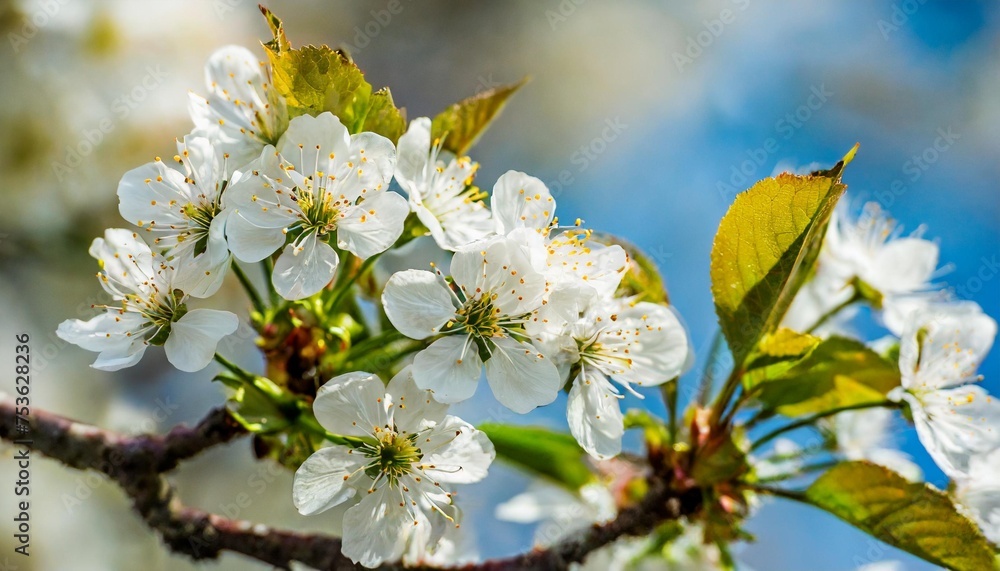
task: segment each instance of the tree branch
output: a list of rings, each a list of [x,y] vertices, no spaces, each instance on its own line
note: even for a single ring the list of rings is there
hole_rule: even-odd
[[[359,568],[341,554],[340,539],[330,536],[274,529],[262,524],[230,519],[182,505],[175,490],[161,474],[175,468],[179,463],[215,445],[225,443],[245,433],[224,409],[215,409],[194,427],[178,426],[165,435],[125,436],[39,410],[31,411],[28,432],[20,432],[13,398],[0,394],[0,438],[11,441],[22,439],[30,440],[32,449],[77,469],[93,469],[103,473],[116,482],[130,498],[136,511],[150,527],[158,532],[170,549],[198,560],[215,558],[224,550],[236,552],[283,569],[288,569],[293,560],[317,569],[338,571]],[[623,510],[613,522],[594,526],[550,548],[464,567],[467,571],[548,570],[566,570],[570,563],[582,561],[590,553],[624,536],[646,534],[661,522],[693,514],[701,508],[702,497],[698,489],[677,492],[661,481],[653,481],[645,498],[639,505]],[[401,569],[399,565],[385,565],[386,570]]]

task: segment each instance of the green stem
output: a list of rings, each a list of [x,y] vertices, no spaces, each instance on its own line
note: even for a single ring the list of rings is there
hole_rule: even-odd
[[[714,364],[724,346],[721,330],[717,329],[713,337],[697,395],[697,402],[703,406],[708,404],[708,400],[714,384]]]
[[[260,263],[267,289],[271,305],[277,307],[281,302],[281,297],[277,292],[272,282],[273,268],[273,263],[270,257],[265,257]]]
[[[266,308],[257,290],[253,285],[246,274],[236,261],[232,265],[234,272],[247,294],[255,310],[259,313],[263,314]]]
[[[774,439],[783,434],[790,431],[813,424],[819,420],[847,411],[871,408],[888,407],[895,407],[899,405],[891,401],[878,401],[844,406],[832,409],[805,417],[788,425],[774,430],[753,443],[750,450],[755,450]]]
[[[756,485],[752,485],[748,487],[754,491],[760,493],[804,503],[810,503],[803,492],[782,489]]]
[[[348,361],[355,359],[359,356],[374,348],[382,348],[398,340],[406,339],[405,335],[395,330],[389,330],[359,343],[349,349],[346,359]]]
[[[855,293],[848,299],[829,310],[818,319],[817,321],[803,333],[811,334],[816,330],[849,306],[861,300],[863,298],[857,293],[857,289],[855,289]]]
[[[803,466],[794,472],[758,480],[757,484],[763,484],[781,482],[796,478],[814,472],[824,470],[830,468],[839,463],[839,461],[827,461],[819,462]]]
[[[241,380],[245,382],[252,383],[255,377],[254,375],[248,372],[219,354],[217,352],[214,356],[215,360]]]
[[[661,386],[661,391],[667,408],[668,416],[668,432],[671,445],[676,444],[679,419],[677,418],[678,412],[678,386],[677,388],[678,379],[674,378]]]
[[[741,378],[743,373],[742,368],[734,367],[711,407],[712,411],[710,419],[710,425],[714,426],[718,425],[723,413],[728,406],[730,401],[733,397],[741,384]],[[733,412],[735,415],[735,408]]]

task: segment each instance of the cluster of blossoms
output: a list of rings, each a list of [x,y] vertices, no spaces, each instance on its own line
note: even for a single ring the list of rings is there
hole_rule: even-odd
[[[118,188],[120,212],[135,230],[111,229],[90,248],[101,265],[100,281],[115,302],[89,321],[68,320],[59,326],[59,337],[100,354],[93,367],[113,371],[136,364],[148,345],[163,345],[170,362],[183,371],[198,371],[211,363],[220,340],[235,331],[239,322],[232,312],[186,308],[188,300],[213,296],[231,271],[246,282],[239,265],[263,262],[274,295],[286,304],[327,294],[343,273],[359,271],[344,260],[368,261],[412,238],[404,229],[421,228],[450,258],[450,268],[407,269],[390,275],[381,293],[382,310],[393,329],[424,345],[388,384],[369,372],[345,370],[317,390],[312,411],[332,443],[301,463],[294,480],[294,502],[302,514],[316,514],[358,496],[360,501],[344,513],[344,554],[368,567],[395,560],[425,562],[448,542],[461,517],[449,486],[482,480],[495,454],[488,438],[469,424],[446,413],[449,405],[472,397],[483,372],[496,400],[518,414],[552,403],[562,389],[568,391],[567,415],[572,433],[586,452],[602,460],[622,450],[623,416],[619,403],[623,393],[676,380],[691,358],[687,333],[671,308],[617,293],[631,262],[622,246],[601,242],[579,223],[560,227],[554,198],[540,179],[509,171],[495,183],[491,197],[473,184],[478,164],[444,150],[428,118],[414,119],[396,144],[375,132],[352,133],[332,112],[292,116],[270,80],[270,69],[244,48],[226,47],[212,55],[205,69],[208,96],[191,95],[190,110],[195,128],[178,142],[172,166],[159,158],[124,175]]]
[[[976,370],[991,348],[997,333],[997,323],[974,302],[953,299],[947,290],[932,281],[942,272],[938,268],[939,245],[922,237],[922,228],[907,237],[876,203],[868,203],[856,220],[839,206],[831,222],[813,277],[794,300],[784,324],[795,329],[823,335],[851,335],[849,322],[856,302],[867,302],[892,336],[874,341],[872,348],[897,354],[901,384],[887,395],[890,401],[906,404],[921,443],[944,473],[955,483],[957,498],[976,519],[989,539],[1000,542],[1000,518],[995,507],[1000,504],[1000,489],[996,484],[996,467],[1000,461],[1000,402],[987,393]],[[884,408],[840,413],[831,423],[840,450],[847,459],[865,460],[884,465],[913,480],[922,479],[921,471],[905,454],[888,446],[887,432],[892,412]]]

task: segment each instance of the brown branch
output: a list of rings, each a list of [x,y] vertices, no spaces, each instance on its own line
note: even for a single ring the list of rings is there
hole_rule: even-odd
[[[178,426],[165,435],[124,436],[40,410],[32,410],[28,423],[31,430],[20,432],[13,399],[0,394],[0,438],[11,441],[22,439],[31,440],[30,448],[76,469],[93,469],[103,473],[116,482],[130,498],[136,511],[151,528],[158,531],[169,548],[198,560],[215,558],[224,550],[240,553],[283,569],[288,569],[291,561],[298,561],[316,569],[340,571],[359,568],[341,554],[341,539],[329,536],[274,529],[261,524],[226,518],[181,505],[175,490],[161,474],[210,447],[230,441],[245,432],[223,409],[214,409],[195,427]],[[593,527],[548,549],[465,567],[466,571],[547,570],[566,570],[570,563],[582,561],[589,553],[623,536],[647,534],[660,522],[692,514],[700,509],[702,499],[699,490],[673,491],[661,482],[652,482],[650,491],[639,505],[622,511],[614,521]],[[399,565],[386,565],[383,569],[399,569]]]

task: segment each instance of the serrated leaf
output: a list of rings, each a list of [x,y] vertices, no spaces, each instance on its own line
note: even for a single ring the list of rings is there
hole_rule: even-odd
[[[265,48],[271,51],[278,53],[290,50],[291,46],[286,37],[281,20],[262,4],[258,6],[265,19],[273,35],[273,39],[267,42],[262,42]]]
[[[387,86],[372,94],[362,130],[374,132],[388,138],[395,145],[400,137],[406,130],[405,110],[401,110],[395,106],[390,90]]]
[[[432,138],[442,140],[442,148],[459,156],[464,155],[501,111],[510,97],[527,82],[526,78],[517,83],[486,90],[452,105],[432,119]]]
[[[900,385],[900,374],[898,368],[857,340],[838,337],[830,337],[819,344],[804,358],[776,377],[765,379],[758,383],[756,397],[765,407],[787,416],[798,416],[818,413],[842,407],[885,401],[887,392]]]
[[[728,342],[736,363],[741,364],[765,334],[775,331],[796,293],[812,269],[834,207],[846,188],[839,180],[844,167],[853,157],[856,147],[831,170],[807,176],[785,174],[763,180],[738,196],[722,220],[714,242],[711,257],[712,291],[721,328]]]
[[[811,503],[885,542],[935,564],[957,571],[986,571],[997,568],[992,548],[974,523],[959,513],[951,499],[943,493],[925,484],[911,483],[901,476],[883,467],[866,462],[846,462],[833,467],[816,480],[806,491],[806,499]]]
[[[477,427],[487,435],[494,445],[498,458],[505,460],[537,476],[542,477],[573,491],[594,480],[594,476],[586,462],[586,454],[571,435],[552,431],[541,427],[519,426],[486,423]]]
[[[327,111],[336,115],[352,134],[359,132],[366,116],[373,90],[360,70],[346,55],[327,46],[307,46],[281,52],[267,50],[272,67],[273,83],[278,93],[285,98],[290,118],[306,114],[314,116]]]

